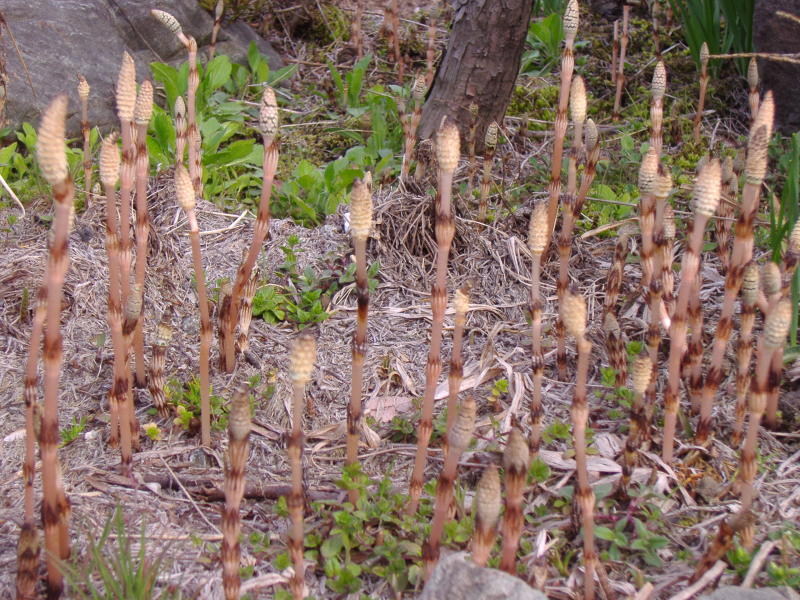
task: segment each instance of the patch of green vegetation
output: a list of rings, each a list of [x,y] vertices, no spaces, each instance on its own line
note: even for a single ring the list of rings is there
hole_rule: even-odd
[[[175,424],[188,431],[194,432],[200,429],[200,383],[198,377],[194,377],[189,381],[184,383],[175,378],[170,378],[165,387],[165,395],[168,403],[175,407],[177,415],[174,420]],[[209,397],[212,428],[218,431],[224,431],[228,424],[228,404],[223,397],[214,394],[212,388],[209,392]]]
[[[88,422],[88,417],[86,416],[80,418],[79,420],[73,416],[72,421],[70,425],[61,430],[60,434],[61,440],[59,447],[63,448],[77,439],[83,432]]]

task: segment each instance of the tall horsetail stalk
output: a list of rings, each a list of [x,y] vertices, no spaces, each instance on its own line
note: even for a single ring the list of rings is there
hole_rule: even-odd
[[[542,400],[542,383],[544,375],[544,362],[542,348],[542,317],[543,303],[540,291],[540,277],[542,256],[548,244],[549,234],[547,219],[547,204],[540,202],[534,206],[531,216],[529,227],[528,245],[532,255],[530,302],[532,349],[533,392],[530,404],[530,419],[531,431],[529,441],[529,450],[533,458],[538,457],[541,442],[543,413]]]
[[[427,36],[426,59],[426,71],[425,76],[426,84],[428,87],[432,84],[434,75],[434,66],[436,47],[436,28],[437,24],[435,18],[431,17],[428,25]]]
[[[516,575],[516,556],[523,527],[523,496],[526,485],[530,457],[528,445],[524,437],[518,428],[514,427],[510,431],[503,458],[503,464],[505,472],[506,502],[501,528],[502,534],[502,548],[499,569],[513,575]]]
[[[624,385],[627,379],[627,356],[621,330],[616,316],[617,310],[617,303],[624,274],[624,267],[629,251],[629,240],[632,233],[632,227],[624,226],[619,230],[612,261],[606,279],[606,291],[604,299],[604,313],[603,328],[606,339],[606,346],[610,364],[616,375],[615,383],[617,387]]]
[[[462,401],[452,427],[448,429],[448,452],[437,484],[434,513],[432,518],[430,534],[422,549],[425,580],[429,579],[439,558],[441,538],[454,495],[454,483],[457,476],[458,464],[462,454],[469,445],[473,432],[476,415],[476,404],[474,399],[470,394]]]
[[[130,217],[131,203],[135,179],[135,161],[136,157],[135,136],[136,132],[133,120],[135,111],[136,95],[135,65],[131,56],[125,51],[117,80],[116,96],[117,112],[120,122],[122,145],[122,160],[120,174],[120,236],[119,253],[121,285],[121,302],[123,307],[126,303],[130,287],[130,276],[132,253],[132,245],[130,233]]]
[[[612,52],[611,67],[611,81],[612,85],[616,85],[616,79],[618,71],[619,49],[619,30],[620,22],[618,18],[613,24]]]
[[[53,231],[45,277],[47,292],[47,313],[44,331],[44,402],[39,439],[43,496],[42,515],[46,552],[48,599],[58,599],[63,591],[63,579],[59,562],[68,559],[70,552],[68,525],[70,506],[65,494],[57,452],[59,440],[58,413],[58,399],[61,363],[63,356],[60,323],[64,281],[69,264],[68,241],[74,197],[74,186],[69,174],[65,150],[65,122],[67,110],[67,97],[62,95],[55,98],[44,113],[38,134],[37,157],[42,176],[51,185],[54,205]]]
[[[663,237],[663,244],[658,246],[661,256],[661,271],[660,275],[662,288],[662,302],[664,309],[664,315],[662,321],[665,329],[669,329],[674,308],[674,273],[673,269],[674,253],[674,243],[676,232],[674,210],[670,204],[666,203],[664,207],[664,211],[662,223]]]
[[[722,170],[722,185],[721,200],[717,219],[715,219],[715,234],[717,242],[717,252],[722,268],[723,275],[728,272],[730,260],[729,245],[732,222],[733,207],[738,204],[738,179],[733,172],[733,159],[729,156],[724,159]]]
[[[91,199],[92,161],[90,149],[90,129],[88,115],[88,100],[90,92],[90,87],[84,76],[78,75],[78,94],[81,106],[81,130],[83,141],[83,160],[84,178],[85,208],[88,209],[91,204]]]
[[[289,553],[294,566],[294,574],[289,584],[293,597],[297,600],[303,599],[304,579],[304,560],[303,556],[304,538],[304,524],[303,511],[304,507],[302,457],[304,439],[302,426],[305,388],[310,380],[316,358],[316,343],[313,337],[305,335],[298,338],[293,347],[291,357],[291,375],[293,392],[292,409],[292,427],[288,439],[287,449],[291,470],[291,489],[287,503],[291,522],[289,534]]]
[[[236,351],[243,355],[249,350],[249,330],[252,320],[252,306],[254,297],[257,290],[260,273],[260,269],[255,265],[245,286],[242,295],[241,304],[239,312],[239,331],[236,346]]]
[[[411,91],[411,105],[410,110],[406,111],[402,117],[402,123],[404,131],[404,152],[403,161],[401,169],[401,179],[405,180],[408,177],[416,143],[416,132],[422,116],[422,107],[424,103],[424,98],[427,91],[427,86],[423,75],[418,75],[415,79]]]
[[[224,350],[228,333],[227,330],[227,325],[231,318],[230,312],[231,310],[231,298],[233,287],[229,281],[225,281],[220,288],[219,293],[217,317],[218,321],[218,326],[219,360],[220,368],[224,369],[225,365],[224,358]]]
[[[628,435],[624,449],[622,475],[620,481],[620,489],[626,496],[632,472],[637,463],[637,454],[643,440],[647,436],[648,420],[646,414],[646,394],[651,383],[654,367],[649,354],[641,354],[634,360],[632,370],[632,387],[634,395],[630,413],[630,422]]]
[[[768,377],[766,392],[767,401],[763,419],[765,427],[773,429],[777,426],[778,391],[780,384],[780,376],[783,365],[783,348],[781,347],[773,354]],[[777,304],[783,296],[781,268],[775,263],[770,260],[764,264],[761,281],[764,293],[768,303],[768,309],[765,314],[768,315],[775,310]]]
[[[767,404],[767,391],[772,363],[772,357],[784,346],[794,308],[788,299],[782,299],[766,317],[763,333],[758,345],[755,375],[749,398],[749,419],[746,438],[741,455],[741,466],[739,478],[741,485],[741,502],[740,513],[744,514],[751,509],[755,493],[753,485],[757,469],[756,457],[758,446],[758,435],[761,419]],[[753,544],[753,527],[747,527],[741,533],[742,545],[749,550]]]
[[[278,158],[278,146],[276,138],[279,127],[279,118],[277,102],[272,87],[264,87],[259,117],[259,128],[261,132],[264,150],[262,187],[257,217],[253,232],[253,239],[247,255],[238,268],[231,298],[230,311],[225,325],[225,347],[220,349],[224,357],[225,372],[232,373],[235,366],[234,330],[238,317],[241,297],[244,287],[249,279],[259,253],[269,231],[270,213],[270,201]]]
[[[559,306],[567,330],[576,340],[578,358],[576,383],[571,410],[573,441],[575,452],[577,484],[575,498],[576,507],[582,516],[584,548],[584,596],[586,600],[592,600],[594,596],[594,577],[597,560],[594,541],[594,508],[595,498],[588,477],[586,430],[589,412],[587,397],[587,384],[589,361],[592,345],[586,334],[586,304],[584,298],[568,290]]]
[[[39,534],[34,515],[35,495],[34,483],[35,475],[37,426],[36,421],[41,415],[37,389],[38,383],[38,364],[44,324],[47,314],[47,289],[43,284],[37,291],[37,303],[30,338],[26,365],[23,396],[25,407],[25,450],[23,462],[24,504],[23,522],[20,532],[18,546],[18,557],[16,581],[16,594],[19,599],[35,598],[35,591],[38,575],[40,548]]]
[[[478,221],[485,222],[487,218],[488,208],[488,199],[490,188],[492,167],[494,160],[494,156],[498,139],[498,126],[496,122],[492,122],[488,126],[485,133],[484,148],[483,169],[480,187],[480,195],[478,217]]]
[[[737,344],[736,400],[735,411],[735,421],[732,434],[732,444],[734,448],[739,446],[743,434],[745,417],[747,405],[747,395],[751,384],[750,365],[752,354],[752,333],[755,321],[760,279],[758,267],[754,262],[750,262],[744,270],[741,288],[742,305],[741,305],[739,338]]]
[[[701,70],[700,71],[700,81],[699,96],[697,110],[694,117],[693,128],[693,138],[695,143],[699,143],[700,139],[700,129],[705,102],[705,98],[709,79],[708,72],[709,50],[707,43],[703,42],[699,52]]]
[[[472,540],[472,561],[479,566],[486,566],[492,548],[497,534],[497,526],[502,506],[500,480],[497,468],[493,463],[485,468],[477,486],[474,502],[475,510],[475,527]]]
[[[388,0],[386,7],[385,17],[389,22],[387,27],[388,39],[392,52],[397,71],[398,82],[402,84],[404,77],[404,63],[400,46],[399,6],[399,0]]]
[[[350,44],[356,52],[356,60],[360,60],[363,55],[363,26],[364,0],[355,0],[355,13],[351,27],[351,31]]]
[[[455,230],[455,225],[451,207],[451,197],[454,173],[457,167],[460,155],[460,138],[458,128],[454,122],[445,117],[436,135],[436,149],[438,164],[438,192],[437,197],[435,231],[437,244],[436,257],[436,273],[431,295],[432,320],[430,349],[426,367],[426,382],[420,419],[418,427],[417,446],[414,465],[409,486],[409,500],[406,509],[407,514],[413,515],[417,509],[423,485],[424,472],[427,460],[427,451],[432,431],[434,400],[434,394],[438,378],[441,372],[441,349],[443,322],[447,301],[446,285],[447,281],[448,259]]]
[[[352,357],[352,376],[351,395],[347,417],[347,432],[346,465],[358,464],[358,450],[362,410],[363,374],[367,343],[367,327],[369,303],[369,291],[366,254],[367,244],[372,223],[371,177],[368,173],[364,180],[356,179],[353,184],[351,195],[351,231],[356,261],[357,321],[353,336]],[[359,496],[359,489],[350,489],[348,493],[349,501],[355,506]]]
[[[179,164],[175,171],[175,183],[177,199],[179,204],[186,214],[189,226],[193,260],[200,312],[200,354],[199,358],[201,409],[201,444],[209,447],[211,443],[210,428],[210,380],[209,365],[210,349],[212,334],[205,278],[202,262],[199,231],[195,208],[196,203],[194,190],[190,176],[185,168]]]
[[[147,246],[150,228],[150,223],[147,204],[147,188],[149,168],[149,159],[147,145],[147,129],[152,114],[153,100],[153,90],[152,83],[146,79],[141,85],[137,97],[134,114],[134,121],[136,128],[136,182],[135,186],[136,202],[136,240],[137,244],[135,268],[135,283],[141,287],[144,295],[145,276],[147,261]],[[135,384],[140,387],[146,385],[146,372],[144,354],[143,312],[138,319],[134,333],[135,365]]]
[[[112,134],[103,141],[100,156],[100,178],[103,185],[106,202],[106,230],[105,243],[108,260],[109,282],[107,319],[111,333],[114,354],[112,390],[109,394],[110,424],[109,445],[114,447],[120,444],[120,426],[119,409],[120,401],[127,398],[128,380],[125,345],[122,333],[121,265],[120,256],[120,237],[118,233],[116,194],[115,188],[119,177],[120,167],[120,156],[116,141],[116,136]]]
[[[558,104],[554,128],[555,135],[551,163],[550,181],[548,188],[548,238],[553,233],[557,216],[561,187],[561,177],[563,150],[567,126],[567,112],[574,65],[574,43],[579,23],[579,6],[577,0],[569,0],[562,20],[565,43],[561,60],[561,77]]]
[[[174,109],[175,117],[176,145],[176,165],[184,163],[185,150],[187,141],[186,108],[183,96],[177,96]]]
[[[572,244],[577,185],[577,171],[578,157],[581,152],[584,123],[586,119],[586,113],[587,103],[585,85],[582,77],[576,75],[572,81],[569,101],[571,117],[573,124],[573,141],[568,163],[567,195],[565,199],[560,233],[557,237],[557,245],[559,256],[559,270],[556,289],[559,300],[563,297],[569,282],[569,262]],[[556,321],[555,327],[557,340],[556,362],[559,379],[564,380],[567,376],[567,362],[565,334],[565,330],[563,322],[559,316]]]
[[[767,167],[767,148],[771,134],[774,115],[774,103],[771,92],[767,92],[760,105],[759,112],[750,133],[745,170],[745,180],[739,217],[735,226],[733,247],[731,252],[730,267],[725,280],[724,295],[720,316],[716,330],[703,391],[698,425],[695,438],[696,443],[705,444],[711,432],[711,421],[714,398],[722,378],[722,363],[732,329],[732,320],[736,299],[739,293],[745,268],[752,258],[753,250],[753,224],[758,210],[760,191]]]
[[[701,261],[691,290],[687,312],[688,329],[690,334],[687,341],[687,349],[683,364],[683,370],[690,403],[691,412],[695,414],[699,413],[702,397],[702,389],[704,385],[702,369],[703,355],[703,314],[700,296],[700,290],[703,284],[702,265],[702,254]]]
[[[242,384],[236,390],[231,401],[228,423],[229,443],[225,468],[225,481],[224,485],[225,503],[221,527],[223,535],[221,550],[221,560],[223,568],[223,587],[226,600],[238,600],[240,589],[240,576],[241,550],[239,540],[241,529],[240,507],[245,487],[245,472],[248,453],[248,440],[251,426],[248,384]]]
[[[662,153],[663,143],[663,102],[666,90],[666,85],[667,79],[665,66],[663,61],[659,60],[654,70],[651,85],[651,91],[652,95],[650,111],[651,123],[651,130],[650,147],[654,149],[656,155],[660,157]]]
[[[696,179],[693,195],[694,224],[684,254],[681,270],[681,280],[676,304],[670,327],[670,349],[668,367],[668,379],[664,397],[664,429],[662,459],[668,464],[672,461],[675,432],[679,405],[681,360],[686,348],[687,311],[691,293],[698,271],[704,231],[709,219],[713,216],[719,202],[721,182],[721,167],[718,160],[714,159],[703,166]]]
[[[612,117],[613,121],[619,121],[623,87],[625,82],[624,68],[629,36],[630,5],[624,3],[623,8],[623,13],[622,26],[619,55],[617,65],[617,72],[615,80],[616,88]]]
[[[759,74],[757,62],[754,56],[749,61],[747,73],[747,78],[749,89],[748,99],[751,117],[751,120],[755,121],[759,110],[760,98],[758,89],[759,81]]]
[[[216,51],[216,45],[219,32],[221,28],[222,17],[224,10],[224,0],[218,0],[215,6],[213,27],[209,49],[209,61],[214,59]]]
[[[466,321],[466,315],[469,309],[469,284],[454,292],[453,303],[455,313],[454,318],[454,329],[449,373],[448,378],[448,394],[446,432],[449,432],[455,422],[458,409],[458,396],[463,376],[463,358],[462,354],[464,329]],[[445,459],[449,451],[449,438],[445,442],[444,447]]]
[[[169,312],[165,311],[156,329],[155,339],[152,345],[152,356],[148,384],[150,394],[160,417],[167,418],[170,412],[167,403],[164,389],[165,383],[165,376],[166,354],[170,343],[174,334],[174,330],[171,325]]]
[[[650,284],[652,280],[654,271],[654,238],[656,226],[656,203],[654,191],[656,180],[658,176],[659,158],[657,150],[651,147],[643,158],[639,171],[638,180],[638,185],[640,192],[640,212],[639,221],[641,233],[641,247],[640,254],[642,271],[641,288],[645,300],[649,305],[650,293]]]
[[[135,416],[135,410],[133,394],[133,379],[130,368],[133,335],[142,311],[143,301],[143,292],[141,286],[135,283],[131,287],[124,309],[122,325],[122,331],[126,352],[126,372],[128,376],[127,394],[119,404],[121,429],[122,451],[121,461],[122,471],[124,476],[132,477],[132,457],[129,448],[138,451],[140,446],[138,435],[139,429],[138,422]]]

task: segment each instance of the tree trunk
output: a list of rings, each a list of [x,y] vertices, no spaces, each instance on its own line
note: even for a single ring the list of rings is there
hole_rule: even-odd
[[[518,73],[533,4],[533,0],[453,0],[454,16],[447,48],[441,60],[424,107],[418,134],[419,140],[432,137],[444,116],[452,117],[459,126],[464,141],[472,118],[468,110],[471,103],[478,105],[476,148],[481,153],[486,126],[493,121],[500,123],[508,104]]]

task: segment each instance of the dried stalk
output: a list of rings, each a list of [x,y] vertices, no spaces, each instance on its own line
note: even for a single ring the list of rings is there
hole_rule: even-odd
[[[214,19],[209,50],[209,61],[213,60],[216,52],[216,45],[219,32],[221,28],[221,23],[224,10],[224,0],[218,0],[215,6]]]
[[[165,311],[156,330],[155,340],[152,345],[152,357],[150,369],[150,375],[148,384],[153,403],[161,417],[166,419],[170,413],[164,390],[165,382],[165,374],[166,354],[170,343],[174,334],[174,330],[170,323],[171,317],[169,311]]]
[[[623,88],[625,81],[624,66],[629,37],[628,33],[629,29],[630,5],[624,3],[623,8],[623,14],[621,38],[619,57],[617,65],[616,88],[612,117],[612,121],[618,121],[620,117],[621,100]]]
[[[663,141],[663,101],[666,89],[666,69],[663,61],[659,60],[654,70],[651,86],[652,97],[650,109],[651,125],[651,130],[650,147],[653,148],[657,156],[660,157],[662,153]]]
[[[700,86],[698,104],[697,110],[694,117],[693,128],[693,138],[696,144],[700,142],[700,128],[709,78],[708,73],[709,48],[706,42],[703,42],[700,51],[700,61],[701,65],[700,80]]]
[[[304,561],[303,556],[304,536],[303,513],[304,505],[302,457],[304,439],[302,426],[305,386],[310,380],[316,357],[316,343],[313,337],[305,335],[299,337],[293,346],[291,360],[291,374],[293,391],[292,412],[292,427],[288,437],[287,449],[291,468],[291,490],[287,503],[291,522],[289,534],[289,553],[294,566],[294,573],[289,584],[294,599],[301,600],[304,595]]]
[[[466,315],[469,309],[469,285],[465,285],[454,292],[453,304],[455,312],[454,319],[454,329],[449,373],[448,378],[448,394],[446,431],[450,431],[455,422],[458,408],[458,396],[463,375],[463,358],[462,354],[464,329],[466,321]],[[445,459],[449,451],[449,443],[446,439],[444,446]]]
[[[561,78],[558,105],[555,122],[555,135],[551,163],[551,171],[548,189],[548,236],[552,235],[555,226],[561,189],[561,176],[563,149],[567,126],[567,111],[574,65],[574,43],[579,23],[579,8],[577,0],[569,0],[562,20],[565,43],[562,53],[561,66]]]
[[[182,96],[177,96],[174,109],[175,117],[176,143],[176,166],[184,164],[185,151],[187,140],[186,113],[186,108],[184,100]]]
[[[270,200],[278,159],[278,146],[275,138],[278,132],[279,124],[278,108],[274,92],[271,87],[265,87],[263,94],[259,117],[259,127],[261,131],[264,150],[262,188],[258,212],[253,234],[253,240],[247,256],[238,269],[231,298],[231,308],[226,325],[225,347],[220,349],[224,357],[225,372],[232,373],[235,365],[234,328],[238,319],[240,300],[244,288],[249,278],[269,229],[270,213]]]
[[[757,62],[755,57],[751,57],[748,65],[747,76],[749,87],[749,94],[748,96],[751,118],[755,122],[759,109],[760,98],[758,90],[759,80],[759,74]]]
[[[496,122],[491,122],[487,128],[485,133],[484,146],[483,169],[480,187],[480,195],[478,217],[479,222],[485,222],[487,217],[488,207],[488,199],[490,188],[492,167],[498,138],[498,126]]]
[[[141,287],[144,295],[145,276],[147,261],[147,247],[150,225],[147,204],[147,188],[149,169],[149,158],[146,142],[148,125],[152,114],[153,98],[153,88],[150,80],[145,80],[141,85],[136,102],[134,114],[134,121],[136,129],[136,243],[135,283]],[[144,354],[143,312],[138,319],[134,335],[135,363],[135,384],[139,387],[146,385],[146,374]]]
[[[479,566],[485,566],[492,548],[494,544],[497,532],[497,525],[502,505],[499,474],[497,468],[494,464],[490,464],[484,470],[478,484],[474,500],[475,510],[475,528],[472,540],[472,561]]]
[[[752,333],[755,321],[760,276],[757,265],[752,261],[744,268],[741,290],[742,301],[740,319],[740,328],[737,346],[736,401],[735,412],[735,422],[732,434],[732,447],[738,447],[742,439],[747,402],[747,394],[751,384],[750,365],[752,354]]]
[[[218,309],[217,313],[218,325],[217,329],[218,337],[218,344],[220,349],[219,356],[219,365],[220,369],[225,369],[224,351],[227,341],[227,325],[231,320],[236,321],[231,318],[231,296],[233,291],[233,287],[231,283],[227,281],[221,287],[219,292]]]
[[[594,577],[597,559],[594,542],[594,493],[589,483],[586,448],[586,428],[589,412],[587,400],[587,382],[589,362],[592,345],[586,334],[586,304],[581,296],[568,291],[560,304],[560,310],[567,330],[576,340],[578,359],[576,385],[571,410],[573,438],[575,453],[577,483],[575,497],[575,505],[582,517],[584,548],[584,596],[586,600],[592,600],[594,596]]]
[[[714,159],[703,166],[696,179],[694,190],[693,205],[695,217],[692,231],[685,250],[681,270],[681,280],[676,304],[670,328],[670,349],[668,367],[668,381],[664,399],[664,431],[662,457],[665,463],[671,463],[673,454],[673,446],[679,401],[680,366],[682,357],[686,349],[686,323],[689,300],[696,276],[697,277],[705,227],[708,221],[713,215],[719,202],[721,182],[721,167],[718,160]]]
[[[474,399],[470,394],[462,401],[457,417],[454,421],[452,427],[448,429],[448,453],[441,471],[437,486],[434,511],[429,537],[423,546],[422,553],[425,572],[425,580],[429,579],[439,558],[441,538],[453,498],[454,492],[454,483],[457,476],[458,464],[461,456],[468,446],[472,437],[476,414],[476,404]],[[527,448],[523,439],[523,445],[527,454]]]
[[[637,463],[637,454],[643,440],[646,436],[646,430],[648,423],[645,406],[645,395],[651,383],[654,367],[649,355],[641,354],[633,361],[632,376],[632,386],[634,394],[633,401],[631,406],[629,431],[624,450],[622,472],[620,483],[620,491],[627,496],[627,491],[632,472]]]
[[[237,388],[231,401],[229,416],[229,443],[225,468],[225,506],[222,518],[222,528],[223,537],[221,551],[221,560],[223,567],[223,587],[226,600],[238,600],[240,589],[240,574],[241,552],[239,538],[241,529],[240,506],[245,486],[245,471],[248,454],[248,441],[251,423],[250,419],[249,388],[245,383]]]
[[[211,443],[210,430],[210,406],[209,399],[210,389],[209,360],[212,331],[210,320],[205,278],[202,262],[200,244],[199,229],[195,209],[196,204],[194,190],[190,176],[183,165],[177,165],[175,173],[175,181],[177,200],[186,214],[190,231],[190,236],[200,312],[200,366],[201,424],[201,444],[209,447]]]
[[[745,266],[751,261],[753,246],[753,223],[758,209],[760,192],[767,165],[767,146],[770,138],[774,114],[774,104],[771,93],[767,92],[761,104],[758,116],[751,131],[745,168],[746,182],[743,190],[740,214],[734,230],[735,235],[730,262],[730,268],[726,277],[723,301],[708,366],[695,442],[702,445],[707,441],[711,431],[711,421],[714,398],[722,378],[722,363],[732,328],[732,320],[736,299],[740,290]]]
[[[432,423],[434,403],[434,394],[438,378],[441,372],[441,346],[444,315],[447,299],[446,291],[448,259],[455,228],[451,207],[451,195],[454,175],[460,155],[460,140],[458,128],[454,122],[444,118],[436,137],[436,148],[438,163],[438,188],[435,230],[437,244],[436,261],[436,276],[431,295],[432,323],[431,328],[431,343],[426,368],[426,381],[420,420],[418,427],[416,456],[409,487],[409,500],[406,510],[407,514],[414,514],[417,509],[422,488],[427,456],[427,450],[432,432]]]
[[[506,498],[505,509],[501,526],[502,538],[502,548],[499,569],[511,574],[516,575],[516,555],[523,527],[523,514],[522,510],[523,494],[525,490],[530,456],[528,446],[524,437],[517,427],[513,427],[510,432],[504,453],[503,462],[505,473]]]
[[[355,180],[351,192],[351,231],[356,259],[357,321],[353,337],[352,358],[352,376],[351,395],[347,418],[347,436],[346,465],[358,464],[358,448],[362,411],[363,373],[367,344],[367,325],[369,302],[369,291],[367,269],[366,249],[372,222],[371,177],[368,173],[365,180]],[[349,501],[355,506],[359,496],[358,489],[351,489],[348,493]]]
[[[88,99],[90,92],[90,87],[83,75],[78,75],[78,94],[81,105],[81,131],[83,139],[83,158],[84,180],[85,202],[85,208],[88,209],[91,204],[91,200],[92,160],[90,152],[90,129],[88,115]]]
[[[542,255],[548,245],[549,233],[547,226],[547,205],[540,202],[534,206],[530,219],[528,245],[532,255],[532,266],[530,300],[532,347],[533,392],[530,405],[530,411],[531,431],[529,441],[529,450],[532,458],[538,457],[541,442],[543,414],[542,399],[542,382],[544,374],[544,362],[542,348],[542,315],[543,303],[540,292],[540,276]]]
[[[69,175],[65,150],[65,123],[67,108],[67,97],[63,95],[55,98],[44,113],[38,134],[37,157],[42,176],[51,185],[55,208],[53,231],[45,277],[47,292],[46,309],[47,313],[44,334],[44,400],[39,441],[42,469],[41,473],[43,494],[42,516],[46,551],[48,599],[58,599],[63,591],[63,582],[59,560],[66,560],[70,553],[68,526],[70,507],[64,491],[57,451],[59,440],[58,413],[58,396],[61,364],[63,355],[60,322],[64,280],[69,264],[68,241],[75,188]]]
[[[658,176],[659,158],[657,150],[652,146],[643,158],[639,171],[638,184],[640,192],[640,214],[639,219],[641,234],[641,247],[640,254],[642,269],[641,287],[645,302],[649,305],[650,297],[650,285],[652,281],[654,270],[654,254],[655,250],[654,239],[656,224],[656,203],[654,191],[656,180]]]
[[[243,290],[239,313],[239,331],[236,346],[236,351],[241,354],[247,353],[249,346],[249,341],[248,334],[252,319],[252,304],[254,296],[257,290],[260,271],[257,265],[255,265],[248,280]],[[223,319],[220,319],[221,324]]]

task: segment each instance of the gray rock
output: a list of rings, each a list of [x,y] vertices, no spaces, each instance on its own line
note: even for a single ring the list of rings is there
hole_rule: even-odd
[[[787,588],[765,588],[757,589],[743,588],[735,586],[725,586],[719,588],[709,595],[700,596],[700,600],[790,600],[794,597]]]
[[[68,135],[79,135],[79,106],[76,88],[78,74],[84,74],[91,87],[89,113],[90,123],[106,129],[117,124],[114,100],[114,88],[123,52],[127,50],[135,58],[138,82],[150,76],[149,64],[156,61],[177,64],[185,60],[186,52],[176,37],[150,15],[150,8],[164,9],[174,15],[182,25],[185,32],[195,37],[200,48],[198,59],[204,62],[206,54],[203,49],[210,41],[213,18],[194,0],[9,0],[3,0],[2,12],[19,48],[19,55],[6,34],[2,34],[9,78],[6,111],[7,125],[16,127],[25,120],[38,125],[40,113],[57,94],[67,92],[70,97],[70,118],[68,124]],[[268,57],[272,70],[284,66],[276,52],[245,23],[235,23],[223,27],[218,38],[218,53],[225,53],[236,61],[244,62],[250,41],[255,41],[260,51]],[[27,69],[20,61],[20,53]]]
[[[760,0],[754,4],[753,43],[756,51],[770,53],[800,53],[800,24],[776,15],[775,11],[782,10],[795,15],[800,15],[800,0]],[[775,96],[776,108],[776,126],[787,136],[800,129],[800,105],[797,101],[797,83],[800,78],[800,65],[770,60],[759,59],[759,67],[761,83],[761,90],[772,90]]]
[[[501,571],[477,566],[472,562],[467,553],[460,552],[450,554],[440,560],[420,596],[420,600],[498,600],[512,598],[516,600],[548,600],[545,595],[535,590],[518,578]]]

